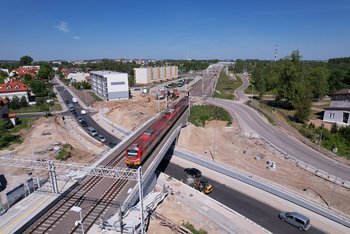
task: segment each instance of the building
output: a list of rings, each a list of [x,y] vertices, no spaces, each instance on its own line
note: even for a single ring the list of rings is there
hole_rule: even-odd
[[[21,99],[23,95],[26,99],[28,103],[29,101],[29,96],[28,98],[29,89],[27,85],[19,81],[15,80],[10,80],[6,83],[2,84],[0,84],[0,97],[4,98],[8,97],[11,101],[13,97],[16,96],[20,99]]]
[[[336,123],[338,125],[350,125],[350,117],[349,119],[350,111],[350,89],[342,89],[331,95],[331,103],[330,107],[326,108],[323,117],[323,121],[332,123]]]
[[[147,84],[156,82],[160,82],[174,79],[178,78],[178,67],[176,66],[166,66],[162,67],[156,67],[138,68],[134,68],[135,74],[135,80],[136,84]]]
[[[15,70],[15,73],[20,76],[26,75],[27,74],[31,76],[33,78],[35,78],[40,68],[40,66],[21,66],[21,67]]]
[[[5,117],[8,115],[9,107],[8,109],[8,104],[7,100],[3,99],[5,98],[0,97],[0,119]]]
[[[92,89],[97,95],[108,101],[108,100],[129,99],[129,92],[128,73],[122,73],[110,71],[91,71],[90,74]]]
[[[0,98],[0,119],[6,119],[10,120],[13,125],[15,126],[17,122],[17,118],[16,114],[12,113],[9,113],[9,109],[7,100],[1,97]]]
[[[89,80],[86,78],[89,77],[89,73],[79,72],[75,72],[77,73],[70,73],[68,74],[66,79],[69,79],[71,83],[72,82],[80,82]]]

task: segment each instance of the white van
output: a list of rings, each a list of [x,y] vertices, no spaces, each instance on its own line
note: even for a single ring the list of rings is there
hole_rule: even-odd
[[[88,127],[87,130],[89,134],[93,136],[97,136],[98,135],[96,129],[92,127]]]

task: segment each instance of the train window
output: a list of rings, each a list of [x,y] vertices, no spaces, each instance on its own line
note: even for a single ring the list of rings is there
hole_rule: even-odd
[[[151,135],[153,133],[154,129],[148,129],[143,133],[146,135]]]
[[[129,149],[127,154],[129,158],[137,158],[138,154],[138,151],[136,150],[131,150]]]

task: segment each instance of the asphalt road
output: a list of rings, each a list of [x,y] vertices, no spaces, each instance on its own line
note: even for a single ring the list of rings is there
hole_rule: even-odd
[[[209,178],[209,182],[214,186],[213,192],[208,195],[214,199],[239,213],[263,227],[268,230],[274,233],[303,233],[296,228],[282,221],[277,217],[280,211],[266,204],[256,200],[253,198],[237,191],[227,186]],[[169,175],[179,180],[185,180],[186,176],[184,172],[184,168],[171,163],[167,165],[167,166],[164,172]],[[323,233],[323,232],[312,226],[306,233]],[[311,222],[312,225],[312,219]]]
[[[288,154],[304,162],[333,175],[336,175],[344,180],[350,181],[350,168],[344,165],[336,163],[332,160],[326,157],[290,136],[287,135],[278,128],[262,120],[262,119],[258,112],[247,106],[239,102],[219,99],[207,99],[207,102],[223,107],[236,116],[241,127],[246,131],[255,133],[271,142],[274,145]]]
[[[107,140],[103,143],[108,146],[113,147],[119,143],[121,139],[118,139],[114,136],[109,133],[97,124],[89,115],[89,113],[85,115],[81,115],[80,112],[83,108],[77,103],[74,103],[74,104],[76,111],[79,115],[79,116],[83,117],[88,125],[89,126],[94,127],[98,133],[99,134],[103,135],[106,139]],[[72,103],[72,95],[62,86],[56,86],[56,89],[59,93],[64,101],[69,101],[69,103]],[[64,115],[71,115],[78,122],[77,117],[74,117],[72,113],[68,111],[63,114]],[[84,128],[85,132],[87,128],[87,127]],[[81,127],[80,123],[79,126]]]

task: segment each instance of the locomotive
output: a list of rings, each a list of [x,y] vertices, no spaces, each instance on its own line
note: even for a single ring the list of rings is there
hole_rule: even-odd
[[[127,147],[125,161],[128,167],[136,167],[140,166],[159,142],[165,134],[173,125],[186,109],[188,106],[189,98],[190,97],[186,96],[181,99],[174,105],[168,109],[148,128],[136,139]]]

